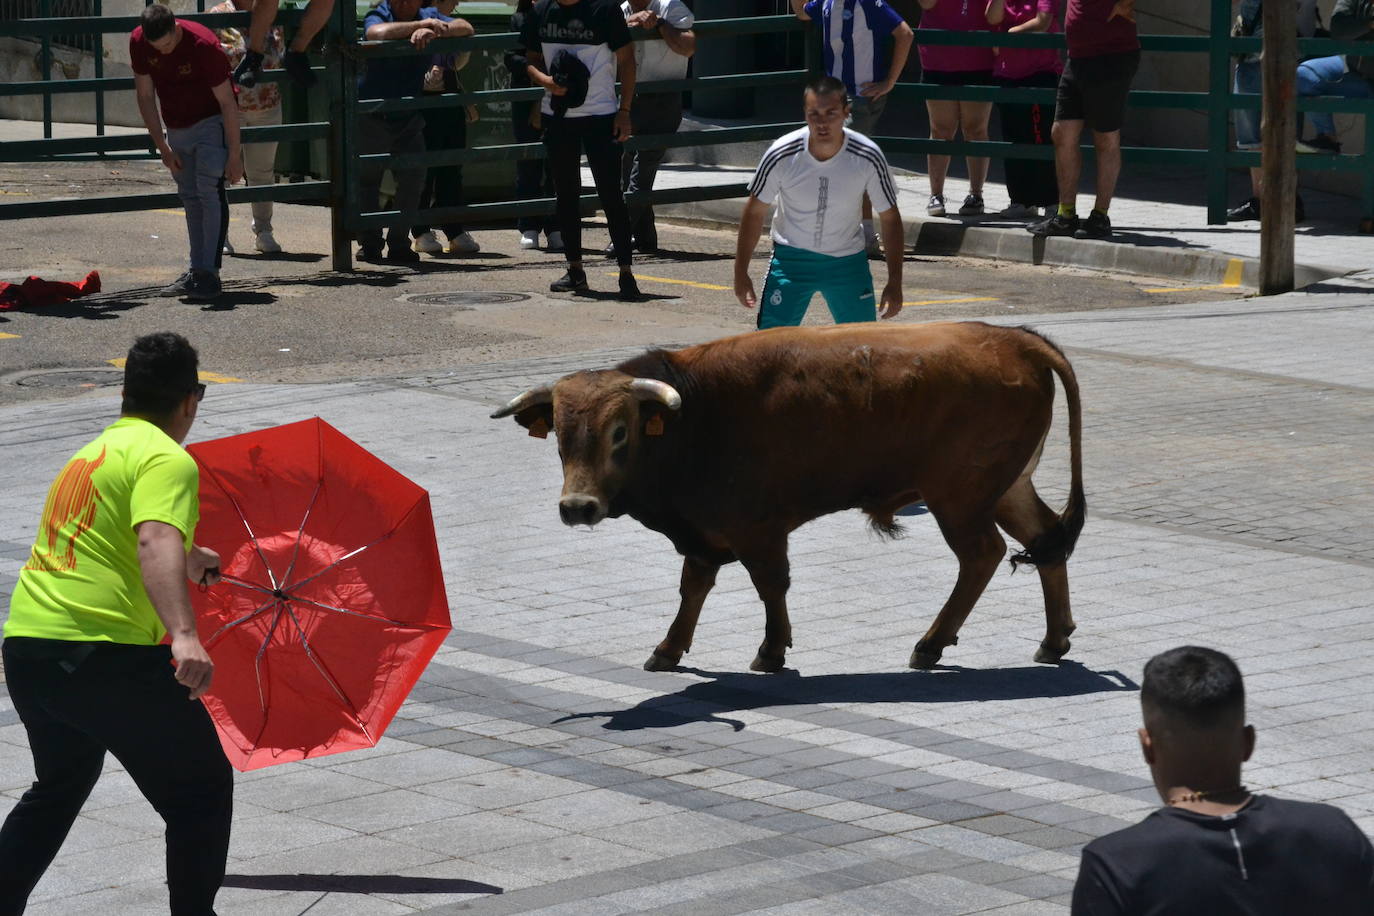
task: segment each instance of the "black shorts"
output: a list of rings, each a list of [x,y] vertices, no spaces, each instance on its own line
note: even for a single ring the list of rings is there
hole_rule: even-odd
[[[1122,127],[1127,96],[1140,61],[1140,51],[1135,51],[1068,60],[1058,85],[1055,121],[1083,120],[1091,130],[1104,133],[1118,131]]]
[[[922,82],[930,84],[953,86],[978,85],[994,85],[992,70],[976,70],[974,71],[923,71]]]

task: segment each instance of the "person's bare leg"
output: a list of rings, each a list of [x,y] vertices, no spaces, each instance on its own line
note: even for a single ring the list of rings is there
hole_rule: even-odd
[[[1249,170],[1252,190],[1252,196],[1258,199],[1262,199],[1263,173],[1261,168],[1252,168]]]
[[[958,125],[958,102],[951,100],[935,100],[931,99],[926,102],[930,121],[931,139],[950,140],[954,138]],[[944,196],[945,181],[950,161],[950,156],[930,154],[928,158],[928,175],[932,195]]]
[[[965,141],[987,141],[990,115],[992,108],[992,102],[957,102],[959,114],[960,129]],[[989,157],[980,157],[968,156],[966,160],[970,183],[970,192],[977,197],[982,197],[990,161]]]
[[[1082,164],[1082,159],[1079,144],[1084,121],[1080,120],[1056,121],[1052,125],[1052,138],[1055,149],[1056,170],[1059,192],[1059,200],[1061,208],[1071,211],[1076,209],[1076,197]]]
[[[1095,209],[1105,214],[1110,206],[1121,169],[1120,131],[1104,132],[1093,131],[1093,136],[1096,153],[1096,192]]]

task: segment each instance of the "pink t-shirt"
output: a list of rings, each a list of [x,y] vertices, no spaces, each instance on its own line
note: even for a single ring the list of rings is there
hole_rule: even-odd
[[[950,72],[991,71],[994,61],[991,47],[965,47],[921,44],[919,29],[916,37],[921,65],[924,71]],[[992,31],[985,18],[986,0],[937,0],[935,7],[921,11],[920,29],[934,29],[956,31]]]
[[[1001,47],[996,57],[993,72],[996,77],[1008,80],[1021,80],[1037,73],[1046,72],[1061,73],[1063,66],[1058,50],[1051,48],[1015,48]],[[1050,16],[1050,24],[1045,33],[1059,32],[1059,25],[1055,16],[1055,0],[1005,0],[1005,14],[999,29],[1005,32],[1014,27],[1033,20],[1042,11]],[[1023,32],[1017,34],[1044,34]]]

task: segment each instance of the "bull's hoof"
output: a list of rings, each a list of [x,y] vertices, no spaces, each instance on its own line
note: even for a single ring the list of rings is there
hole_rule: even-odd
[[[644,670],[660,672],[671,671],[679,666],[681,659],[681,654],[675,656],[664,654],[656,649],[643,666]]]
[[[944,647],[934,646],[923,640],[915,645],[909,661],[909,668],[921,670],[933,669],[939,663],[942,657]]]
[[[1062,649],[1056,649],[1044,642],[1040,644],[1038,649],[1033,658],[1034,662],[1044,664],[1058,664],[1068,652],[1071,647],[1071,643],[1067,639]]]
[[[759,651],[750,665],[750,670],[757,672],[768,673],[777,673],[783,670],[785,663],[785,656],[768,656]]]

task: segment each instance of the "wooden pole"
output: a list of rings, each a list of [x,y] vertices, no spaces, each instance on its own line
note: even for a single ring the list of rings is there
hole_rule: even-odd
[[[1260,295],[1271,295],[1291,291],[1294,287],[1294,239],[1296,190],[1295,145],[1297,138],[1295,92],[1297,58],[1296,47],[1296,7],[1294,3],[1280,1],[1263,4],[1262,108],[1262,177]]]

